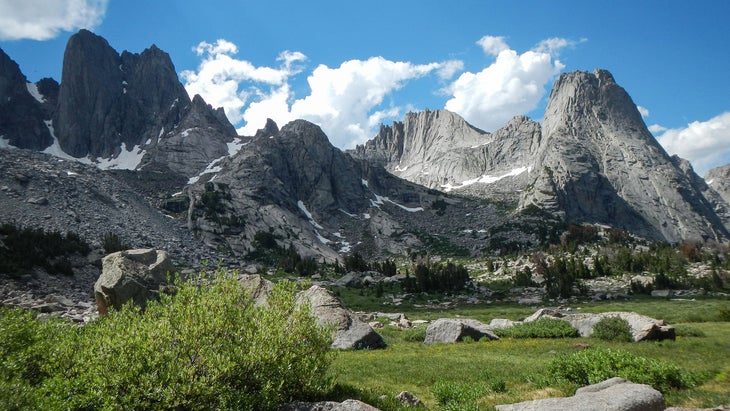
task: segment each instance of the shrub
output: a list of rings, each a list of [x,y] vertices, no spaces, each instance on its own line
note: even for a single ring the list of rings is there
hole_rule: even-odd
[[[647,384],[662,392],[677,388],[686,388],[696,385],[696,379],[673,364],[659,360],[640,357],[626,351],[607,349],[588,349],[571,354],[559,356],[548,365],[548,375],[559,382],[569,382],[583,386],[597,383],[616,376],[641,384]]]
[[[505,338],[564,338],[579,337],[579,332],[567,322],[562,320],[546,318],[542,318],[536,321],[519,324],[509,328],[494,329],[494,332],[499,336]]]
[[[132,247],[125,243],[124,243],[118,235],[112,232],[106,232],[103,237],[103,247],[106,254],[110,254],[115,252],[128,250]]]
[[[52,339],[34,337],[34,332],[17,332],[8,340],[3,332],[3,346],[24,347],[30,342],[27,352],[40,352],[44,357],[34,380],[19,378],[27,372],[18,369],[18,360],[25,351],[21,348],[11,348],[17,355],[0,354],[1,367],[17,370],[10,374],[22,389],[16,391],[29,393],[28,409],[210,409],[271,410],[288,401],[313,399],[332,387],[325,371],[330,361],[330,332],[316,324],[307,305],[298,304],[295,297],[296,285],[290,282],[278,282],[270,295],[268,307],[257,307],[233,275],[220,271],[211,279],[198,278],[191,282],[175,281],[175,295],[162,295],[159,301],[149,302],[144,312],[129,305],[79,329],[68,325],[58,328],[60,334]],[[46,327],[34,321],[34,327]]]
[[[480,385],[473,383],[458,383],[451,381],[438,381],[433,386],[431,390],[437,404],[443,407],[442,409],[451,410],[478,410],[476,400],[486,394],[486,388]]]
[[[595,324],[591,336],[595,338],[607,341],[628,342],[633,341],[633,335],[628,321],[619,317],[612,316],[614,317],[604,317]]]
[[[425,339],[427,328],[424,326],[420,326],[418,327],[414,327],[403,331],[403,340],[410,342],[423,342]]]

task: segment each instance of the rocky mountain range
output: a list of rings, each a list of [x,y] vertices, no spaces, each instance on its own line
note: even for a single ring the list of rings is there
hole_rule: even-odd
[[[260,249],[263,236],[282,248],[294,247],[300,254],[332,261],[356,250],[372,257],[430,251],[485,255],[499,250],[529,248],[556,238],[566,223],[610,225],[650,240],[673,242],[729,239],[728,169],[713,171],[705,184],[686,161],[668,155],[648,131],[628,93],[605,71],[565,73],[556,81],[541,124],[520,115],[492,134],[475,128],[456,114],[443,110],[408,113],[404,121],[382,126],[373,140],[346,153],[333,147],[320,127],[300,119],[280,127],[270,120],[255,136],[238,136],[221,109],[213,109],[200,96],[188,97],[167,54],[153,45],[139,54],[115,51],[104,39],[84,29],[70,38],[64,57],[61,84],[49,79],[29,84],[17,65],[0,49],[0,144],[9,148],[0,152],[4,172],[0,178],[0,212],[5,220],[25,225],[72,230],[94,239],[102,232],[115,231],[132,246],[164,247],[184,259],[228,258],[235,263]]]

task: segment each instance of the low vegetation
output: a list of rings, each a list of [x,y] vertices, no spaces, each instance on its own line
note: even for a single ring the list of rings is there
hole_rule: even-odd
[[[606,317],[598,321],[593,328],[592,336],[595,338],[607,341],[612,341],[629,342],[633,341],[633,338],[630,326],[626,320],[619,317]]]
[[[213,277],[201,277],[189,282],[175,281],[175,295],[164,294],[159,301],[149,303],[143,312],[128,306],[81,328],[59,321],[38,322],[30,312],[0,309],[0,402],[8,409],[181,409],[192,410],[201,409],[271,410],[288,401],[314,399],[332,389],[332,379],[326,371],[331,359],[329,331],[318,326],[311,316],[308,306],[297,303],[295,297],[296,285],[289,282],[280,282],[275,286],[267,307],[256,306],[234,277],[218,271]]]
[[[74,254],[87,255],[90,250],[89,245],[80,237],[72,232],[62,233],[55,231],[49,232],[36,228],[20,227],[13,224],[5,223],[0,226],[0,272],[16,276],[26,273],[35,267],[40,268],[51,274],[73,275],[73,269],[69,258]]]
[[[519,324],[509,328],[497,329],[494,331],[500,338],[567,338],[578,337],[578,331],[565,321],[547,318],[542,318],[536,321]]]

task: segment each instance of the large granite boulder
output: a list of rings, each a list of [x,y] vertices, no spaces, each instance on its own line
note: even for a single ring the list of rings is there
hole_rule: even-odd
[[[331,401],[312,403],[305,403],[301,402],[288,404],[281,407],[278,411],[379,411],[379,409],[357,400],[350,399],[340,403]]]
[[[499,340],[499,338],[492,330],[489,326],[473,319],[438,319],[430,324],[427,329],[424,343],[428,344],[441,343],[453,343],[461,341],[466,337],[469,337],[476,341],[484,337],[490,340]]]
[[[565,398],[551,398],[506,405],[497,405],[496,410],[501,411],[629,411],[661,411],[665,409],[664,398],[660,392],[647,385],[633,383],[624,379],[616,377],[599,383],[578,389],[574,396]]]
[[[609,312],[593,314],[593,313],[582,314],[572,313],[566,313],[558,309],[541,309],[522,321],[527,322],[535,321],[541,318],[552,318],[566,321],[576,328],[582,337],[589,337],[593,332],[593,328],[600,320],[610,317],[617,317],[626,320],[630,326],[633,339],[636,342],[648,340],[675,340],[675,330],[673,326],[666,324],[663,320],[659,320],[632,312]]]
[[[333,328],[333,341],[332,348],[339,349],[375,349],[382,348],[386,345],[381,336],[366,323],[358,318],[352,311],[344,307],[342,303],[327,289],[315,285],[299,294],[299,302],[310,302],[313,315],[320,324]]]
[[[176,270],[166,251],[152,249],[138,249],[117,252],[108,255],[102,259],[102,272],[94,286],[94,295],[100,315],[106,315],[111,307],[118,310],[127,302],[131,301],[141,307],[145,307],[147,301],[154,298],[158,295],[160,287],[166,283],[168,274]]]
[[[274,285],[272,282],[263,278],[259,275],[253,275],[243,274],[238,277],[238,283],[249,292],[251,297],[254,301],[254,304],[258,306],[267,306],[268,296],[273,289]]]

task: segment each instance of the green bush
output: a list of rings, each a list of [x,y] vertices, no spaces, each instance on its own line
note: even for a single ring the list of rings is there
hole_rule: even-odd
[[[125,243],[124,243],[118,235],[112,232],[106,232],[103,237],[103,247],[106,254],[110,254],[115,252],[128,250],[132,247]]]
[[[583,386],[597,383],[613,377],[621,377],[638,384],[647,384],[662,392],[666,392],[672,389],[688,388],[696,384],[695,377],[668,362],[640,357],[626,351],[607,349],[589,349],[558,357],[548,365],[548,375],[558,382],[569,382]]]
[[[197,278],[195,282],[175,281],[175,295],[162,295],[159,301],[149,302],[144,312],[129,305],[81,328],[68,325],[54,327],[33,321],[19,322],[11,317],[10,325],[21,323],[16,332],[6,332],[6,315],[2,319],[0,327],[3,337],[0,359],[3,378],[14,383],[15,387],[2,384],[1,399],[11,396],[12,392],[28,393],[23,408],[38,409],[210,409],[271,410],[288,401],[313,399],[330,389],[332,382],[325,371],[331,360],[329,331],[317,325],[311,316],[309,307],[296,302],[296,285],[290,282],[278,282],[269,298],[267,307],[257,307],[235,277],[222,271],[210,279]],[[42,356],[38,366],[24,365],[29,352]],[[56,332],[55,338],[47,338],[50,332]]]
[[[432,386],[431,391],[438,405],[444,410],[478,410],[477,399],[485,395],[487,391],[484,386],[474,383],[459,383],[451,381],[438,381]]]
[[[423,326],[415,327],[403,331],[403,340],[410,342],[423,342],[425,339],[427,327]]]
[[[598,321],[593,328],[592,337],[606,341],[629,342],[633,341],[632,331],[629,324],[626,320],[619,317],[605,317]]]
[[[564,338],[579,337],[578,331],[565,321],[547,318],[542,318],[536,321],[519,324],[509,328],[494,329],[494,331],[499,337],[506,338]]]

